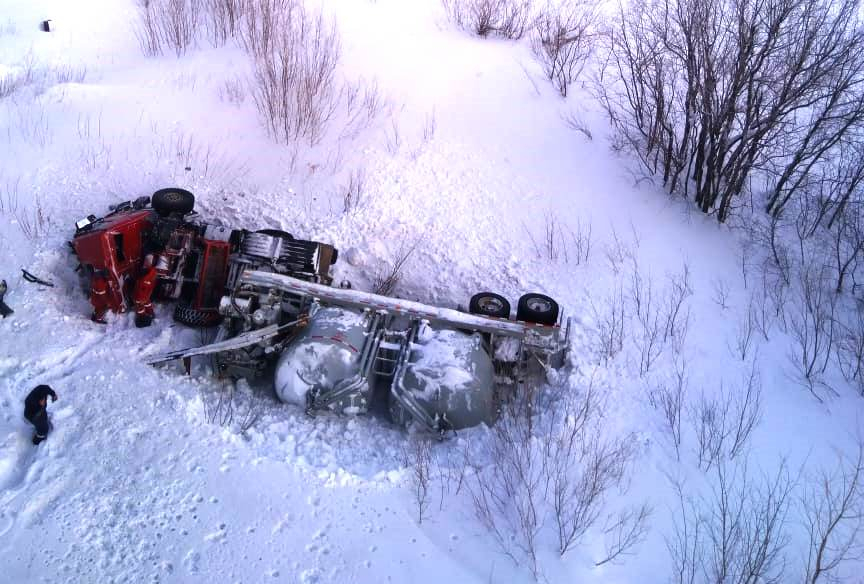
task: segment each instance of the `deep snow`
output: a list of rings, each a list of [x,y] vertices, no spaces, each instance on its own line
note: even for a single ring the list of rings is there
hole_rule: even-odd
[[[542,537],[541,563],[547,581],[666,582],[670,567],[664,544],[674,500],[666,475],[700,478],[688,460],[678,463],[646,396],[646,387],[673,375],[667,354],[644,380],[632,349],[599,369],[593,353],[593,310],[626,276],[608,258],[616,237],[630,244],[658,287],[688,260],[692,276],[691,329],[684,352],[693,391],[711,393],[750,371],[730,348],[753,287],[745,289],[740,266],[740,237],[632,177],[627,160],[610,152],[605,121],[583,91],[562,102],[544,82],[526,44],[475,39],[449,26],[437,0],[324,1],[337,18],[343,42],[342,72],[352,78],[376,79],[390,106],[374,126],[353,142],[325,144],[297,155],[267,138],[248,96],[240,103],[224,98],[224,83],[246,75],[249,67],[239,49],[202,47],[182,57],[143,58],[131,30],[134,13],[132,0],[0,0],[0,76],[22,70],[29,62],[77,69],[76,81],[36,84],[0,102],[0,208],[0,276],[10,283],[6,301],[16,312],[0,322],[0,558],[4,581],[85,582],[530,582],[530,574],[502,554],[474,518],[466,494],[439,499],[434,491],[429,519],[418,525],[401,450],[409,437],[379,416],[307,418],[298,407],[280,404],[265,387],[238,386],[234,421],[225,428],[210,420],[220,387],[201,360],[188,378],[176,367],[153,368],[141,363],[144,355],[200,343],[199,334],[172,323],[168,308],[159,309],[155,327],[137,330],[127,314],[100,326],[92,323],[65,244],[78,218],[171,184],[195,191],[201,214],[228,226],[281,227],[301,236],[333,243],[344,252],[334,274],[364,290],[404,244],[420,240],[398,290],[403,297],[455,307],[479,290],[495,290],[514,300],[525,291],[541,291],[559,300],[575,324],[570,363],[558,382],[576,393],[592,378],[605,397],[604,426],[612,433],[634,433],[640,452],[627,499],[649,501],[655,509],[648,538],[622,565],[592,566],[602,556],[602,541],[593,537],[559,560],[551,531]],[[765,414],[751,442],[753,463],[772,469],[778,462],[829,461],[833,447],[847,451],[860,421],[861,398],[837,379],[840,396],[820,404],[792,378],[788,338],[776,331],[758,346]],[[587,265],[538,255],[549,215],[564,225],[592,223],[594,245]],[[51,383],[61,398],[50,406],[56,430],[45,444],[33,449],[21,411],[25,394],[38,383]],[[364,170],[365,196],[351,213],[342,213],[342,192],[351,172]],[[455,460],[468,439],[484,440],[482,428],[435,446],[439,459]],[[567,127],[562,118],[575,110],[590,125],[593,141]],[[244,435],[236,426],[252,403],[258,403],[263,417]],[[23,282],[19,266],[55,281],[52,289]],[[730,287],[728,309],[720,309],[712,298],[718,281]],[[21,220],[40,212],[45,223],[27,238]],[[54,33],[37,31],[43,18],[52,18]]]

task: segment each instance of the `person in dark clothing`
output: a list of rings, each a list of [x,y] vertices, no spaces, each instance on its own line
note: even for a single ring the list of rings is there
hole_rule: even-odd
[[[34,445],[38,445],[41,442],[46,439],[47,435],[51,428],[48,418],[47,411],[47,399],[50,394],[53,403],[58,399],[56,394],[50,386],[46,385],[39,385],[29,393],[25,400],[25,406],[24,417],[33,424],[36,430],[32,440]]]

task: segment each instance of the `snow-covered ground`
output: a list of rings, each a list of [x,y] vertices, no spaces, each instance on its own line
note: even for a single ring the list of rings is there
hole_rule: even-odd
[[[540,576],[550,582],[667,582],[673,572],[666,548],[677,503],[670,476],[698,485],[705,478],[694,457],[695,438],[686,429],[679,462],[648,390],[674,378],[674,354],[668,346],[644,376],[634,342],[607,364],[597,357],[597,316],[614,290],[631,286],[632,261],[615,259],[628,249],[659,294],[687,263],[690,275],[690,328],[677,357],[686,367],[692,396],[740,386],[755,358],[763,387],[762,418],[749,443],[750,464],[771,474],[784,459],[791,470],[833,462],[833,449],[852,452],[862,400],[837,374],[829,379],[839,393],[820,404],[794,377],[789,337],[774,326],[766,340],[759,335],[743,360],[736,352],[737,325],[746,315],[759,270],[742,275],[740,236],[632,177],[629,160],[610,152],[607,124],[593,101],[579,87],[564,101],[546,84],[526,42],[476,39],[448,24],[438,0],[326,0],[323,7],[336,18],[344,49],[339,71],[349,79],[375,80],[387,105],[373,124],[354,139],[333,139],[297,152],[268,138],[249,95],[229,97],[226,88],[249,75],[248,59],[238,47],[209,48],[206,42],[183,56],[143,57],[134,33],[134,0],[0,0],[0,81],[31,68],[33,81],[0,102],[0,277],[10,283],[6,301],[16,312],[0,322],[0,563],[3,582],[531,582],[531,571],[507,557],[476,518],[467,491],[440,491],[442,469],[456,466],[467,444],[489,439],[489,429],[476,429],[435,445],[436,468],[428,516],[418,522],[403,451],[412,438],[380,416],[307,418],[299,408],[277,402],[270,389],[239,384],[233,412],[214,412],[222,386],[201,362],[187,378],[178,368],[145,366],[143,355],[201,343],[197,332],[172,323],[168,307],[159,307],[155,326],[136,330],[129,314],[112,318],[107,326],[93,324],[66,245],[77,219],[172,184],[194,191],[200,214],[231,227],[281,227],[303,237],[334,243],[343,253],[334,275],[367,290],[377,271],[417,241],[397,292],[403,297],[455,308],[480,290],[495,290],[513,300],[530,290],[555,297],[574,321],[570,362],[553,384],[576,396],[590,383],[603,395],[602,428],[611,435],[630,435],[638,452],[626,496],[611,496],[603,516],[627,502],[648,502],[654,509],[646,539],[624,560],[595,567],[604,554],[602,531],[593,530],[571,553],[559,558],[553,521],[548,516],[538,538]],[[56,429],[38,449],[30,444],[31,428],[21,417],[23,397],[39,382],[53,385],[61,399],[49,406]],[[577,262],[566,230],[591,224],[593,245],[587,262]],[[551,219],[563,229],[571,257],[551,257],[543,239]],[[362,198],[351,212],[343,212],[343,193],[352,173],[366,177]],[[55,283],[53,288],[26,283],[19,274],[21,266]],[[260,409],[260,419],[246,433],[237,429],[250,406]],[[576,112],[594,137],[570,129],[563,119]],[[802,555],[790,547],[788,573],[798,579]],[[844,564],[840,576],[850,580],[860,566]],[[716,301],[720,288],[729,289],[725,307]],[[52,33],[38,31],[45,18],[52,19]]]

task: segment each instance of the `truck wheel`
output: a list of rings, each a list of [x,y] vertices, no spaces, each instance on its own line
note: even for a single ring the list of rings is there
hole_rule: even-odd
[[[188,326],[196,328],[204,328],[214,326],[220,323],[221,317],[217,311],[205,311],[192,308],[184,305],[178,304],[175,308],[173,317],[175,321],[179,322]]]
[[[161,216],[166,216],[172,213],[178,213],[184,215],[190,213],[194,207],[194,195],[190,192],[186,190],[177,188],[167,188],[158,190],[154,193],[151,200],[151,204],[154,210]]]
[[[481,292],[473,296],[469,303],[469,313],[492,317],[509,318],[511,309],[509,301],[502,296],[491,292]]]
[[[517,307],[517,320],[533,323],[547,325],[555,325],[557,321],[559,313],[559,306],[556,301],[548,296],[537,293],[529,293],[524,295],[519,299]]]

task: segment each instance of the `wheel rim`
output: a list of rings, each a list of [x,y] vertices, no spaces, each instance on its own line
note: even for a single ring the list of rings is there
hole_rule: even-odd
[[[176,202],[180,200],[181,198],[180,194],[176,192],[170,192],[165,194],[165,200],[171,202]]]
[[[492,297],[484,297],[478,300],[478,305],[483,312],[490,313],[495,313],[499,312],[503,310],[504,306],[503,302],[499,299]]]
[[[526,301],[527,307],[531,310],[535,312],[542,313],[550,312],[552,309],[552,305],[550,301],[540,298],[531,298]]]

